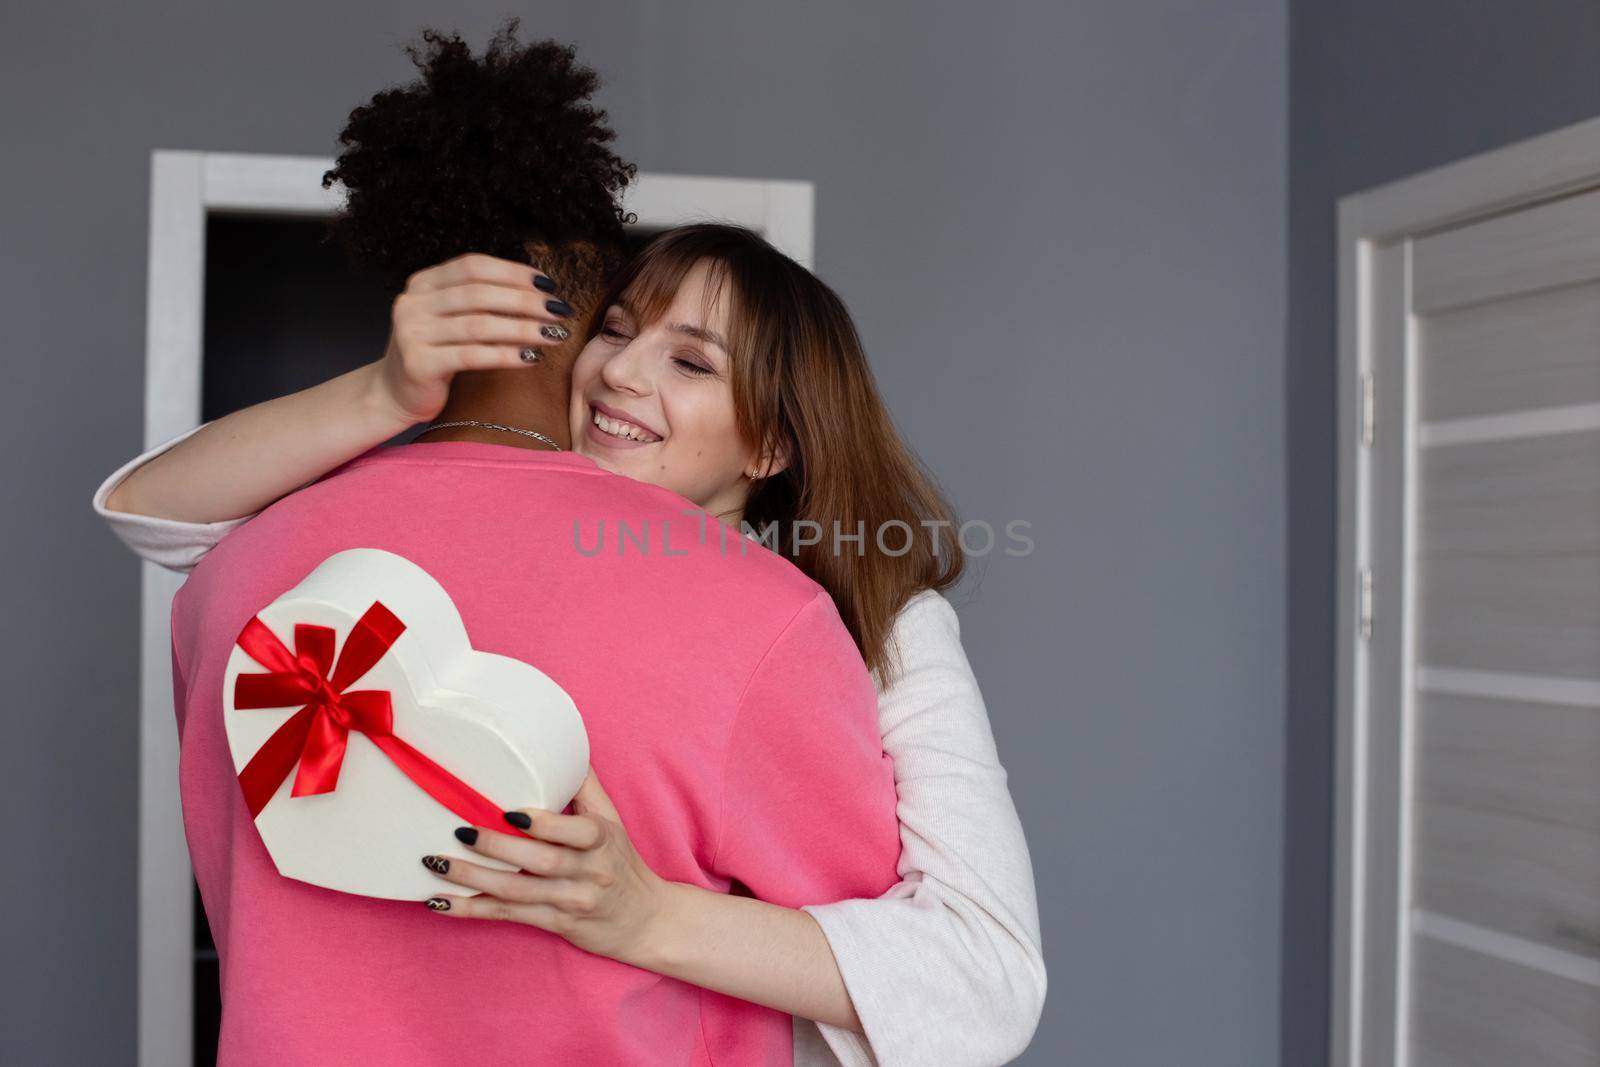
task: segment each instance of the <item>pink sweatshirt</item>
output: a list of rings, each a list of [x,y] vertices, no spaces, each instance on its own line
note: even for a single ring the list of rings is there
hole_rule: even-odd
[[[221,724],[221,680],[232,643],[246,621],[332,552],[363,545],[398,552],[430,571],[454,598],[474,647],[530,661],[566,689],[584,716],[592,762],[641,856],[662,877],[725,892],[736,878],[764,900],[791,907],[881,894],[896,883],[900,848],[892,761],[882,750],[875,689],[830,597],[789,563],[693,510],[677,494],[603,471],[585,457],[479,443],[441,442],[375,449],[232,531],[194,570],[173,604],[173,655],[184,823],[199,888],[218,948],[222,989],[221,1064],[790,1064],[791,1016],[580,950],[554,934],[527,925],[439,916],[421,903],[366,899],[279,876],[246,810]],[[432,851],[471,857],[452,837]],[[618,538],[618,520],[647,543]],[[441,893],[464,890],[440,878]]]

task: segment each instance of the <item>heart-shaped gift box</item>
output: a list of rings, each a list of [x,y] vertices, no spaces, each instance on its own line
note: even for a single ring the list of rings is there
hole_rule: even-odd
[[[360,547],[330,555],[294,587],[260,610],[239,634],[222,681],[224,725],[241,786],[267,849],[281,875],[330,889],[386,899],[422,900],[439,892],[473,896],[471,888],[446,882],[425,869],[420,858],[457,846],[453,828],[467,823],[502,828],[504,810],[531,807],[560,812],[571,801],[588,771],[589,745],[584,723],[572,699],[558,684],[527,662],[473,649],[458,611],[446,590],[425,569],[390,551]],[[516,867],[476,853],[472,862],[505,871]]]

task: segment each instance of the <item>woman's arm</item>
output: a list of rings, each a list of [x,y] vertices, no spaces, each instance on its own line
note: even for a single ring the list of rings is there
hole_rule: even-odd
[[[823,926],[865,1035],[820,1023],[821,1037],[845,1065],[879,1063],[999,1064],[1015,1058],[1029,1045],[1041,1015],[1047,986],[1034,878],[1026,840],[998,756],[983,699],[961,644],[956,612],[939,593],[923,592],[904,607],[893,628],[905,668],[878,701],[884,746],[894,762],[902,847],[899,883],[876,899],[852,899],[802,908]]]
[[[817,922],[803,911],[737,894],[750,891],[735,881],[729,894],[664,879],[635,850],[624,821],[592,768],[572,801],[573,815],[528,808],[506,813],[506,821],[522,829],[520,834],[501,827],[475,827],[459,840],[472,851],[513,865],[516,874],[488,868],[458,856],[425,856],[422,862],[443,880],[481,890],[477,896],[439,895],[429,900],[429,907],[450,918],[522,922],[557,934],[578,948],[806,1019],[819,1020],[842,1032],[857,1031],[860,1025],[827,940]]]
[[[251,514],[413,425],[434,418],[443,407],[456,373],[530,366],[517,355],[524,346],[548,347],[540,327],[564,321],[571,309],[534,286],[539,273],[523,264],[472,252],[417,273],[393,303],[391,332],[383,358],[313,387],[246,408],[213,421],[135,469],[105,495],[105,510],[196,523],[211,523]],[[559,374],[538,376],[531,386],[549,393],[554,411],[565,413],[566,384]]]
[[[841,1032],[858,1032],[860,1025],[827,939],[816,921],[801,910],[661,878],[637,855],[621,818],[592,770],[573,801],[574,815],[519,808],[528,825],[522,835],[497,827],[479,828],[462,843],[475,852],[519,867],[513,876],[457,857],[427,857],[424,862],[444,880],[483,891],[477,896],[439,895],[449,906],[436,911],[451,918],[522,922],[560,935],[578,948],[805,1019],[817,1020]]]
[[[101,482],[92,498],[92,509],[108,526],[115,535],[140,558],[179,573],[188,573],[232,530],[252,518],[253,514],[208,523],[188,522],[113,510],[107,504],[118,486],[135,471],[201,430],[203,425],[178,435],[130,459]]]
[[[672,882],[664,918],[640,947],[635,965],[812,1020],[842,1063],[999,1064],[1021,1055],[1037,1029],[1047,985],[1031,859],[977,685],[960,642],[958,617],[943,596],[926,592],[905,607],[894,625],[904,670],[878,700],[884,747],[894,762],[902,847],[899,883],[881,897],[791,908]]]
[[[136,468],[107,495],[104,503],[107,510],[194,523],[210,523],[251,514],[405,429],[410,424],[381,388],[380,363],[374,362],[301,391],[241,409],[205,425],[151,461]]]
[[[669,883],[666,912],[654,938],[643,943],[631,963],[670,977],[840,1029],[860,1033],[860,1023],[829,944],[818,921],[804,912],[748,897],[720,893],[685,883]]]

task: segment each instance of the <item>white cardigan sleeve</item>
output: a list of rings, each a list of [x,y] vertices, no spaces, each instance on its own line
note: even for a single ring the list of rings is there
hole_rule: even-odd
[[[138,467],[163,453],[202,428],[197,426],[133,458],[108,476],[97,489],[92,498],[93,510],[109,525],[113,532],[141,558],[178,572],[187,573],[230,531],[253,517],[255,513],[237,518],[207,523],[195,523],[108,510],[106,501],[112,491]]]
[[[904,670],[879,699],[884,748],[893,758],[901,833],[900,882],[881,896],[804,907],[823,927],[866,1034],[795,1018],[797,1065],[840,1062],[848,1067],[938,1063],[943,1067],[1003,1064],[1020,1055],[1030,1042],[1040,1018],[1047,985],[1034,878],[1024,833],[1007,785],[981,694],[960,641],[958,616],[943,595],[926,590],[904,606],[893,627]]]

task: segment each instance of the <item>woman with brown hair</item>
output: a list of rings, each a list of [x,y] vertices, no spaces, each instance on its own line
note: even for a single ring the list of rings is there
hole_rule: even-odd
[[[821,1033],[796,1026],[797,1061],[999,1063],[1021,1052],[1036,1027],[1046,986],[1029,856],[952,609],[940,592],[960,577],[961,557],[948,506],[894,431],[847,310],[828,286],[750,231],[714,224],[663,233],[611,279],[581,269],[609,256],[608,224],[555,232],[525,226],[528,255],[570,266],[560,281],[503,256],[470,252],[409,273],[394,303],[391,338],[382,359],[310,389],[236,412],[147,452],[106,478],[94,506],[141,555],[181,571],[252,514],[342,463],[424,422],[423,438],[571,450],[607,470],[661,486],[719,520],[718,534],[753,531],[830,593],[877,682],[884,747],[894,761],[902,839],[901,882],[879,899],[826,902],[794,910],[700,891],[686,895],[629,859],[636,878],[613,879],[594,910],[550,925],[535,908],[482,895],[447,897],[450,917],[508,916],[555,932],[589,951],[613,955],[619,932],[646,930],[664,942],[712,927],[723,936],[679,947],[670,976],[815,1020]],[[457,857],[442,878],[478,889],[483,868]],[[573,867],[593,873],[618,857],[586,856]],[[540,876],[527,874],[530,901]]]

